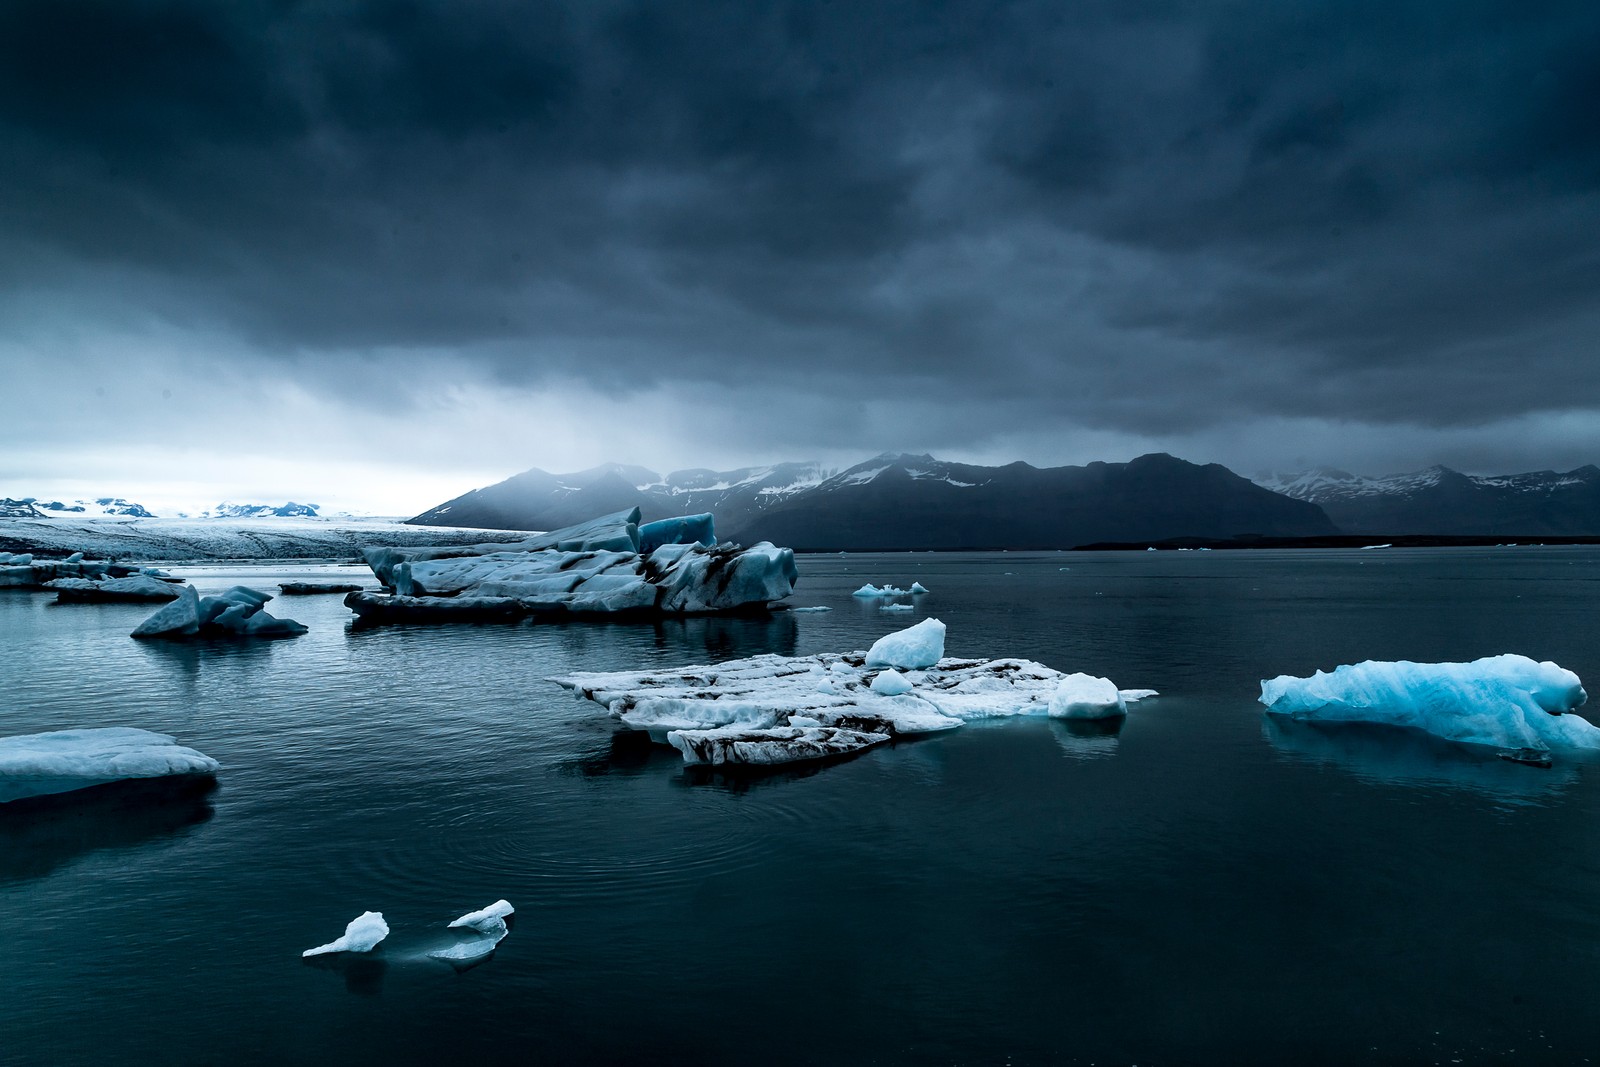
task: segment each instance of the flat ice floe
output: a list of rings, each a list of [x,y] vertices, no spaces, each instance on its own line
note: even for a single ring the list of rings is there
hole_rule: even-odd
[[[279,619],[262,610],[266,601],[273,599],[272,594],[236,585],[220,595],[201,597],[193,585],[185,585],[177,599],[162,607],[132,631],[132,637],[176,639],[220,636],[274,638],[300,636],[308,631],[305,626],[291,619]]]
[[[1285,675],[1262,681],[1261,701],[1271,713],[1308,721],[1377,723],[1421,730],[1452,741],[1513,749],[1547,750],[1557,748],[1600,749],[1600,729],[1570,712],[1583,705],[1587,697],[1576,674],[1551,662],[1537,662],[1525,656],[1507,654],[1464,663],[1430,663],[1367,661],[1302,678]]]
[[[125,577],[102,580],[86,578],[67,578],[55,579],[45,583],[44,588],[55,591],[59,602],[156,602],[173,600],[181,595],[180,586],[146,574]]]
[[[195,750],[178,745],[173,737],[135,728],[113,727],[64,730],[0,738],[0,803],[37,796],[67,792],[124,780],[213,774],[220,768],[217,761]]]
[[[896,738],[954,729],[971,720],[1022,715],[1079,715],[1077,707],[1051,709],[1059,690],[1074,677],[1024,659],[963,659],[942,657],[945,626],[931,618],[907,630],[884,637],[868,652],[792,657],[764,655],[719,664],[650,671],[570,674],[550,680],[600,705],[621,722],[679,750],[686,763],[770,765],[847,755]],[[1153,691],[1114,691],[1119,706]]]
[[[714,542],[711,515],[675,517],[640,526],[637,507],[519,543],[439,548],[372,550],[365,555],[375,574],[392,593],[352,592],[345,603],[367,620],[518,618],[547,613],[604,614],[683,614],[760,608],[791,595],[798,576],[792,550],[762,542],[749,547]]]

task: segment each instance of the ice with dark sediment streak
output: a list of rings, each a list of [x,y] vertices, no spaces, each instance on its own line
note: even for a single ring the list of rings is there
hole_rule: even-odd
[[[127,726],[53,731],[0,738],[0,803],[38,796],[63,793],[124,780],[213,775],[219,768],[218,761],[193,749],[178,745],[173,737]]]
[[[866,652],[795,657],[764,655],[719,664],[647,671],[568,674],[551,680],[600,705],[624,725],[675,747],[688,763],[769,765],[847,755],[895,738],[949,730],[976,719],[1021,715],[1082,716],[1083,709],[1061,705],[1058,695],[1071,676],[1025,659],[963,659],[942,657],[945,628],[937,619],[917,624],[877,643],[878,657]],[[1148,690],[1114,690],[1111,699],[1116,707],[1154,693]]]
[[[1305,721],[1375,723],[1421,730],[1449,740],[1513,750],[1600,749],[1600,729],[1572,712],[1586,702],[1586,694],[1576,674],[1552,662],[1537,662],[1525,656],[1508,654],[1462,663],[1431,663],[1367,661],[1304,677],[1282,676],[1262,681],[1261,701],[1271,713]]]
[[[715,542],[710,515],[683,516],[640,526],[637,507],[520,543],[441,549],[380,549],[366,553],[375,574],[392,593],[351,593],[345,604],[369,620],[511,618],[552,613],[595,614],[682,614],[760,608],[791,595],[798,576],[792,551],[763,542],[747,547]]]

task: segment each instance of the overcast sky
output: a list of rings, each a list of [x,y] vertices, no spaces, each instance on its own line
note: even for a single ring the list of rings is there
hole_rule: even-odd
[[[1329,464],[1375,475],[1443,463],[1477,473],[1570,467],[1600,460],[1600,4],[1415,0],[965,3],[418,2],[350,3],[8,0],[0,15],[0,495],[116,493],[168,508],[259,497],[406,514],[531,466],[568,471],[612,459],[665,470],[813,458],[845,464],[888,449],[985,462],[1077,463],[1160,450],[1249,472]]]

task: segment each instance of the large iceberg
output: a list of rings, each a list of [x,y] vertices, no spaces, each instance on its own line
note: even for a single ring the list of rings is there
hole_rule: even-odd
[[[236,585],[220,595],[201,597],[193,585],[185,585],[177,599],[158,610],[132,631],[132,637],[178,639],[219,636],[274,638],[299,636],[307,632],[307,627],[293,620],[277,618],[262,610],[266,601],[273,599],[271,594]]]
[[[578,673],[550,679],[601,706],[623,723],[679,750],[686,763],[768,765],[847,755],[898,737],[952,730],[971,720],[1009,716],[1077,714],[1077,709],[1052,709],[1052,703],[1069,675],[1021,658],[988,660],[928,657],[929,651],[943,651],[944,625],[936,620],[928,620],[891,636],[893,654],[875,659],[865,652],[794,657],[763,655],[721,664],[636,672]],[[1128,690],[1115,697],[1122,704],[1153,692]]]
[[[217,761],[193,749],[178,745],[173,737],[134,728],[114,727],[65,730],[0,738],[0,803],[31,797],[66,792],[129,779],[145,779],[184,775],[212,775],[220,768]]]
[[[763,542],[747,548],[713,540],[710,515],[686,516],[640,526],[636,508],[518,543],[442,549],[379,549],[367,553],[368,563],[392,593],[352,592],[345,602],[367,622],[436,618],[511,619],[545,613],[609,614],[613,613],[680,614],[759,608],[790,595],[798,576],[792,551]]]
[[[1577,675],[1551,662],[1538,662],[1521,655],[1508,654],[1462,663],[1428,663],[1367,661],[1302,678],[1285,675],[1262,681],[1261,701],[1271,713],[1310,721],[1378,723],[1421,730],[1453,741],[1494,746],[1504,749],[1600,748],[1600,729],[1571,713],[1587,699]]]

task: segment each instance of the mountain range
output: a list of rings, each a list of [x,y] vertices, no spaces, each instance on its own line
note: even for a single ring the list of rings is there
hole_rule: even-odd
[[[1501,476],[1471,476],[1439,465],[1408,474],[1369,478],[1327,467],[1294,474],[1266,474],[1256,477],[1259,485],[1295,499],[1319,505],[1342,531],[1353,534],[1396,535],[1418,534],[1532,537],[1600,534],[1600,468],[1590,464],[1567,472],[1543,471]]]
[[[765,540],[803,550],[1055,549],[1102,541],[1152,541],[1178,537],[1228,538],[1248,535],[1289,537],[1328,535],[1338,532],[1319,506],[1269,491],[1217,464],[1198,465],[1164,454],[1149,454],[1128,462],[1040,468],[1021,462],[995,467],[950,463],[927,455],[886,454],[837,472],[813,463],[790,463],[730,471],[686,470],[663,477],[649,469],[612,464],[560,476],[535,469],[453,499],[409,520],[412,524],[550,530],[611,511],[638,505],[649,518],[711,511],[721,538],[748,543]]]

